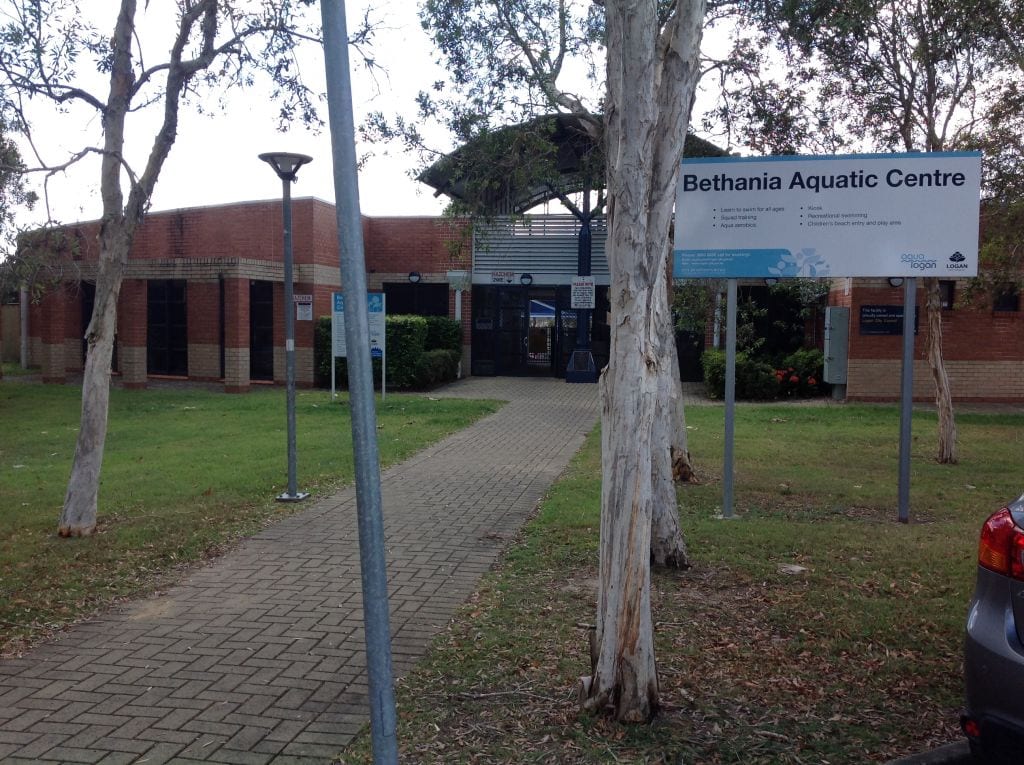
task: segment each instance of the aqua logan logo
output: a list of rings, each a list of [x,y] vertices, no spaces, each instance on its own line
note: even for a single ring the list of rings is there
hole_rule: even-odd
[[[900,262],[909,264],[910,268],[914,270],[929,270],[938,268],[936,259],[929,259],[924,253],[902,253],[900,256]]]

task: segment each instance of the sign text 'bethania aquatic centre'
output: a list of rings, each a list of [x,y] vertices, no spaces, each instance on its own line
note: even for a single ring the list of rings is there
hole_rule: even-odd
[[[967,277],[977,275],[980,168],[981,155],[977,152],[806,156],[693,158],[682,160],[677,195],[673,276],[680,278],[903,276]]]

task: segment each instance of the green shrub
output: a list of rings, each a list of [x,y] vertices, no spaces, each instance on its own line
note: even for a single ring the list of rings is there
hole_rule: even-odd
[[[459,323],[444,317],[427,317],[407,315],[393,315],[385,318],[387,365],[387,389],[403,389],[429,387],[456,379],[461,355]],[[314,347],[314,381],[320,387],[330,386],[331,334],[331,317],[319,317],[315,328]],[[347,359],[338,357],[334,362],[337,388],[347,388]],[[381,359],[372,359],[374,384],[381,379]],[[431,347],[429,343],[438,343],[441,347]]]
[[[737,354],[736,377],[736,397],[747,400],[768,400],[778,397],[778,384],[773,367],[765,361],[757,358],[752,359],[743,354]]]
[[[417,386],[420,372],[421,359],[424,353],[427,334],[427,322],[425,317],[410,315],[395,315],[386,318],[386,341],[388,386],[397,389],[405,389]]]
[[[439,348],[427,351],[421,356],[417,379],[417,387],[429,388],[448,381],[453,380],[457,377],[460,354],[452,350]]]
[[[701,359],[705,389],[707,395],[712,398],[724,398],[725,378],[726,355],[723,351],[715,349],[708,349],[702,354]]]
[[[425,343],[425,350],[430,351],[440,349],[453,351],[461,357],[461,323],[447,317],[435,316],[422,317],[426,320],[427,332]]]
[[[736,383],[735,394],[738,399],[757,400],[773,399],[778,393],[778,383],[773,368],[765,361],[749,357],[745,352],[736,352]],[[725,390],[725,377],[726,355],[724,351],[711,349],[704,352],[701,359],[704,376],[705,388],[708,396],[714,398],[723,398]]]

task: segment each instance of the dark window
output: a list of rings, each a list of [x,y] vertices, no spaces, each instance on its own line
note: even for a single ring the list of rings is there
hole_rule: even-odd
[[[955,282],[951,280],[940,280],[938,284],[939,288],[941,309],[946,310],[952,310],[954,306],[955,296]]]
[[[449,288],[447,283],[391,283],[385,282],[383,286],[386,302],[386,311],[388,315],[408,314],[426,316],[449,316]]]
[[[186,285],[185,280],[149,280],[148,285],[148,316],[147,369],[149,374],[159,375],[188,376]]]
[[[1004,285],[995,292],[993,306],[993,310],[999,312],[1018,312],[1020,309],[1020,296],[1016,285]]]
[[[274,283],[267,281],[250,281],[250,380],[272,381],[274,377]]]

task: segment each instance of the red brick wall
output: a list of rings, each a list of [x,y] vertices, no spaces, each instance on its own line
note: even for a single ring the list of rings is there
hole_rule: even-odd
[[[459,251],[453,252],[451,245],[460,243],[467,224],[460,222],[451,222],[446,219],[418,217],[383,217],[364,219],[368,271],[406,274],[412,271],[441,276],[437,281],[443,281],[448,270],[469,268],[471,262],[468,244]],[[469,242],[468,236],[464,241]]]
[[[1020,312],[995,312],[989,309],[958,307],[943,311],[943,354],[955,401],[1024,401],[1024,384],[1020,381],[1024,368],[1024,315]],[[846,397],[855,400],[890,400],[898,396],[898,380],[902,350],[902,336],[864,336],[859,331],[860,307],[864,305],[903,305],[903,287],[892,288],[882,280],[857,280],[848,296],[833,290],[830,300],[834,306],[844,300],[851,310],[849,342],[849,379]],[[924,305],[924,294],[922,286],[917,293],[919,331],[915,339],[914,398],[920,400],[930,400],[934,393],[926,360],[927,326]]]

